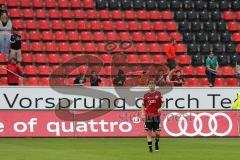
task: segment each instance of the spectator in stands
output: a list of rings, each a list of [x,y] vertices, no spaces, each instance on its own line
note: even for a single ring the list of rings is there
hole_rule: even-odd
[[[13,32],[14,31],[12,35],[11,36],[10,43],[11,43],[10,58],[14,57],[17,58],[18,62],[21,62],[21,57],[22,59],[21,52],[21,37],[20,35],[16,33],[16,29],[13,28]]]
[[[171,42],[167,48],[166,54],[168,66],[170,70],[174,69],[176,66],[176,43],[175,39],[172,39]]]
[[[17,60],[16,58],[11,58],[9,61],[9,62],[7,66],[8,71],[7,73],[7,77],[8,85],[15,85],[13,86],[19,85],[19,76],[23,75],[22,74],[22,70],[20,66],[18,65]]]
[[[7,59],[8,59],[9,48],[10,40],[11,36],[12,24],[11,20],[9,20],[8,12],[6,11],[2,11],[0,25],[0,52],[5,54]]]
[[[125,84],[125,80],[126,80],[124,72],[121,70],[119,70],[118,73],[113,82],[114,86],[123,86]]]
[[[167,85],[166,78],[167,77],[164,73],[164,70],[163,69],[159,69],[158,73],[158,77],[156,79],[156,84],[159,86],[166,86]]]
[[[170,71],[167,77],[167,81],[170,85],[175,86],[181,86],[183,85],[185,81],[182,75],[180,70],[179,70],[174,69]]]
[[[212,50],[206,60],[206,74],[208,79],[209,85],[209,87],[213,87],[214,85],[217,72],[218,66],[218,61],[216,55],[215,57],[213,53]]]
[[[99,83],[101,83],[101,78],[97,75],[95,71],[92,71],[91,73],[90,80],[91,86],[99,86]]]
[[[0,7],[0,16],[2,13],[2,11],[6,11],[7,13],[7,6],[3,4],[1,4]]]
[[[142,86],[146,86],[148,84],[149,78],[149,76],[144,70],[143,73],[140,78],[139,81],[139,85]]]
[[[82,73],[76,77],[74,81],[74,83],[75,85],[84,86],[84,84],[86,81],[85,74],[82,74]]]

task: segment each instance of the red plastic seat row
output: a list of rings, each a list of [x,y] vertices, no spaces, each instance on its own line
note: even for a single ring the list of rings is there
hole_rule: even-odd
[[[57,52],[55,51],[64,52],[71,52],[69,51],[76,52],[84,52],[82,51],[89,52],[118,52],[122,51],[127,52],[140,52],[138,53],[145,52],[166,52],[168,44],[163,44],[162,47],[157,43],[152,43],[148,44],[144,43],[134,43],[134,45],[131,43],[120,44],[120,43],[109,44],[109,45],[105,43],[90,43],[92,42],[86,43],[81,43],[75,42],[70,44],[65,42],[58,43],[50,42],[43,43],[39,42],[35,42],[31,43],[31,48],[29,43],[23,41],[22,46],[22,51],[25,52],[33,51],[34,52],[44,52],[42,51],[51,52]],[[176,52],[179,53],[186,53],[187,50],[185,45],[180,43],[176,45]],[[113,47],[111,48],[108,47]]]
[[[235,12],[233,11],[225,11],[223,15],[224,20],[229,21],[237,20],[238,22],[240,19],[240,11]]]
[[[50,8],[57,8],[55,7],[64,8],[68,8],[70,6],[72,8],[76,9],[81,8],[85,8],[90,9],[94,8],[94,1],[92,0],[82,0],[84,1],[76,0],[71,0],[69,4],[69,0],[58,0],[60,1],[52,0],[46,0],[45,3],[41,0],[20,0],[20,2],[17,0],[7,0],[7,3],[8,7],[18,7],[20,5],[22,7],[31,8],[29,7],[38,8],[45,8],[43,7]]]
[[[218,87],[222,87],[226,86],[231,87],[238,86],[238,80],[235,78],[228,78],[227,77],[226,82],[224,78],[216,78],[215,81],[215,86]],[[207,78],[200,78],[202,79],[194,78],[189,78],[188,80],[187,78],[187,83],[188,85],[186,86],[191,87],[195,87],[204,86],[204,87],[208,86],[208,82]]]
[[[237,22],[228,22],[228,30],[234,32],[240,31],[239,23]]]

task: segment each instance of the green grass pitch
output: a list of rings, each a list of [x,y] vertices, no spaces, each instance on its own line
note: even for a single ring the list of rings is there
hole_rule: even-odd
[[[3,160],[235,160],[240,159],[240,138],[162,138],[160,142],[160,152],[148,153],[146,142],[145,138],[64,138],[0,138],[0,159]]]

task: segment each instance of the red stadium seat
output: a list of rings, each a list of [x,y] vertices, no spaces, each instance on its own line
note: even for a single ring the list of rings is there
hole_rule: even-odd
[[[99,13],[99,18],[102,20],[106,20],[110,19],[110,11],[108,10],[100,10]]]
[[[46,0],[45,3],[46,8],[55,8],[57,3],[56,0]]]
[[[65,66],[64,69],[65,69],[64,73],[67,75],[69,75],[74,76],[79,75],[79,68],[77,68],[74,66],[70,66],[72,65],[68,66]]]
[[[97,52],[102,53],[102,52],[106,52],[105,46],[106,48],[106,43],[97,43]]]
[[[112,19],[117,19],[115,20],[119,19],[122,19],[123,18],[123,14],[121,10],[114,10],[110,13],[112,13]]]
[[[197,78],[188,78],[188,87],[195,87],[199,86],[199,82]]]
[[[7,5],[9,8],[12,7],[17,7],[18,5],[18,0],[7,0]]]
[[[71,54],[66,53],[61,55],[62,57],[62,63],[70,63],[72,61],[73,55]]]
[[[204,66],[200,66],[196,67],[196,75],[199,76],[205,76],[206,75],[205,70],[206,72],[206,67]]]
[[[168,22],[166,22],[166,29],[169,31],[176,31],[177,30],[177,26],[176,22],[170,21]]]
[[[240,43],[239,45],[238,43],[237,48],[236,50],[239,55],[240,53]]]
[[[25,8],[30,8],[31,7],[30,0],[20,0],[20,7]]]
[[[0,63],[2,63],[6,62],[6,59],[5,54],[1,53],[0,54]]]
[[[108,54],[102,54],[101,58],[102,58],[103,63],[106,64],[112,63],[112,55]]]
[[[232,41],[235,42],[240,42],[240,33],[233,33],[232,37]]]
[[[237,11],[236,14],[236,20],[239,21],[240,21],[240,11]]]
[[[66,30],[75,30],[75,21],[71,20],[66,20],[65,22],[64,20],[64,25]]]
[[[235,13],[231,11],[225,11],[223,15],[224,20],[226,21],[230,21],[235,20]]]
[[[222,75],[225,76],[234,76],[235,74],[235,73],[234,69],[230,66],[223,66],[222,69]]]
[[[139,10],[138,12],[137,10],[136,17],[134,18],[141,20],[147,20],[149,17],[148,12],[144,10]]]
[[[136,54],[131,54],[127,55],[127,60],[129,64],[137,64],[138,62],[138,55]]]
[[[157,20],[161,19],[161,13],[160,12],[156,10],[152,10],[151,12],[150,10],[149,17],[151,20]]]
[[[129,21],[128,24],[128,28],[130,31],[134,31],[139,30],[139,23],[136,21]]]
[[[105,66],[105,74],[109,76],[114,75],[118,74],[117,73],[117,71],[116,67],[112,66]]]
[[[46,11],[43,9],[38,9],[37,8],[35,17],[38,19],[46,19],[47,15],[46,17]]]
[[[85,15],[86,17],[84,18],[91,19],[97,19],[98,17],[98,12],[95,10],[87,10]]]
[[[186,76],[190,75],[192,75],[190,76],[194,75],[194,67],[192,66],[184,66],[183,69],[183,75],[188,75]]]
[[[148,51],[146,43],[137,43],[136,46],[136,51],[137,53],[141,53],[148,52]]]
[[[68,32],[68,40],[71,41],[78,41],[79,39],[79,35],[77,31],[72,31]]]
[[[224,78],[216,78],[215,80],[215,84],[214,85],[218,87],[222,87],[225,86]]]
[[[26,20],[26,29],[30,29],[28,30],[32,29],[36,30],[37,28],[37,22],[34,20]]]
[[[227,86],[232,87],[230,86],[235,87],[239,86],[238,81],[238,79],[234,78],[227,78],[226,80]]]
[[[35,62],[38,63],[47,63],[48,62],[47,58],[47,54],[39,53],[40,54],[36,54],[35,57]]]
[[[30,50],[30,44],[27,42],[22,42],[21,49],[23,52],[29,52]]]
[[[56,32],[55,33],[55,40],[58,41],[66,41],[66,32],[64,31],[58,31]]]
[[[45,47],[45,51],[50,52],[56,52],[56,43],[52,42],[48,42],[44,45],[47,45]]]
[[[133,75],[138,76],[142,75],[143,69],[142,67],[138,65],[135,65],[129,68],[129,75]],[[145,69],[145,70],[151,72],[147,69],[149,68]]]
[[[33,42],[31,48],[32,51],[35,52],[42,52],[43,50],[43,44],[40,42]]]
[[[13,27],[17,28],[18,29],[24,29],[24,22],[21,20],[13,20],[12,23],[13,23]]]
[[[94,32],[94,40],[97,41],[104,41],[105,40],[105,36],[104,32]]]
[[[33,58],[32,54],[26,53],[24,54],[22,54],[22,62],[27,63],[32,63],[33,62]]]
[[[93,39],[92,34],[92,33],[88,31],[84,31],[82,32],[81,33],[81,39],[84,41],[91,41]]]
[[[31,9],[24,9],[23,12],[23,18],[28,19],[26,18],[33,19],[31,18],[35,17],[35,12]]]
[[[50,30],[50,24],[48,20],[40,20],[39,23],[39,29],[42,30]]]
[[[79,0],[71,0],[71,8],[76,9],[77,9],[81,8],[81,4]]]
[[[83,50],[82,43],[75,42],[71,44],[71,48],[72,52],[82,52]]]
[[[154,52],[158,53],[161,52],[161,48],[159,44],[160,43],[150,43],[149,46],[149,52],[156,53]]]
[[[178,42],[181,42],[182,40],[182,35],[178,32],[171,32],[170,34],[170,38],[174,39]]]
[[[135,41],[139,41],[137,42],[141,41],[144,41],[144,38],[142,32],[133,32],[132,35],[132,40]]]
[[[29,75],[36,75],[37,73],[37,71],[36,66],[32,65],[26,65],[24,69],[24,74]]]
[[[125,21],[116,21],[116,30],[119,31],[123,31],[127,30],[127,25]]]
[[[151,56],[148,54],[142,54],[144,55],[140,55],[140,63],[143,64],[151,64],[152,62]]]
[[[107,40],[110,41],[118,41],[119,39],[119,37],[117,33],[115,32],[107,32],[106,35]]]
[[[35,8],[43,8],[43,1],[41,0],[32,0],[32,6]]]
[[[135,12],[132,10],[127,10],[126,12],[125,10],[124,18],[127,20],[131,20],[135,19]]]
[[[52,20],[52,29],[55,30],[62,30],[63,28],[63,24],[61,20]]]
[[[149,42],[153,42],[156,41],[156,37],[155,32],[145,32],[145,41]]]
[[[7,70],[4,70],[8,67],[5,65],[0,65],[0,75],[6,75],[7,74]]]
[[[60,42],[62,43],[58,43],[58,51],[61,52],[69,52],[69,44],[65,42]]]
[[[43,39],[41,40],[48,41],[49,41],[53,39],[53,36],[51,31],[43,31],[42,34],[41,38]]]
[[[29,34],[29,40],[34,41],[38,41],[42,38],[40,38],[40,33],[37,31],[30,31]]]
[[[107,31],[111,31],[114,30],[114,26],[113,21],[103,21],[103,30]]]
[[[239,31],[239,27],[238,22],[228,22],[228,30],[233,32],[238,31]]]
[[[9,11],[11,18],[20,18],[21,16],[21,11],[18,9],[14,9],[16,8],[12,9],[9,9]]]
[[[7,77],[1,77],[0,80],[0,84],[1,86],[5,86],[9,84],[6,83],[8,83],[7,81]]]
[[[83,8],[85,8],[89,9],[94,8],[94,1],[92,0],[83,0]]]
[[[56,75],[60,76],[64,74],[65,74],[64,71],[65,66],[64,68],[64,66],[54,65],[51,67],[51,73],[52,75]],[[50,82],[51,82],[51,81],[50,80]]]
[[[123,54],[116,53],[115,55],[114,53],[113,59],[113,63],[118,64],[126,64],[127,62],[127,55]]]
[[[88,30],[88,21],[84,20],[80,20],[82,21],[78,21],[78,30]]]
[[[141,26],[141,30],[146,31],[151,31],[152,29],[152,25],[150,21],[142,21]]]
[[[162,15],[161,13],[162,17],[162,19],[165,20],[172,20],[173,18],[173,16],[171,11],[162,11]]]
[[[85,43],[84,45],[85,51],[90,53],[91,52],[96,52],[96,48],[95,43]]]
[[[72,19],[73,15],[72,16],[72,11],[67,9],[65,9],[61,11],[61,18],[64,19]],[[65,27],[66,27],[66,26],[65,25]]]
[[[102,26],[101,28],[101,22],[99,21],[93,20],[95,21],[90,21],[90,29],[93,30],[101,30]]]
[[[153,56],[153,62],[156,64],[165,64],[166,62],[166,61],[163,55],[161,55],[157,54]]]
[[[42,65],[38,67],[38,74],[42,76],[43,75],[47,75],[45,76],[50,75],[51,71],[50,72],[50,67],[46,65]]]
[[[161,21],[158,21],[154,22],[154,30],[158,31],[162,31],[165,30],[164,23]]]
[[[186,53],[187,51],[185,44],[181,44],[180,43],[176,44],[176,52],[179,53]]]
[[[61,8],[68,8],[68,0],[58,0],[58,7]]]
[[[74,16],[72,16],[76,19],[84,19],[85,18],[85,14],[84,10],[79,9],[72,11],[74,12]]]
[[[205,87],[209,85],[208,80],[207,78],[201,78],[200,80],[201,86]]]
[[[190,56],[188,55],[179,55],[178,60],[178,64],[189,65],[191,64]]]
[[[157,38],[159,42],[169,42],[170,40],[169,36],[167,32],[158,32],[157,37],[159,38]]]
[[[47,77],[43,77],[42,80],[42,86],[49,86],[49,78]]]
[[[119,35],[120,39],[124,41],[130,41],[131,37],[130,39],[130,33],[128,32],[120,32]]]
[[[49,63],[60,63],[60,55],[58,54],[50,54],[48,55],[49,59]]]
[[[28,86],[40,86],[40,79],[37,77],[29,77],[28,80]]]
[[[22,41],[27,40],[27,33],[24,31],[20,31],[16,32],[20,35],[21,35],[21,40],[24,40]]]

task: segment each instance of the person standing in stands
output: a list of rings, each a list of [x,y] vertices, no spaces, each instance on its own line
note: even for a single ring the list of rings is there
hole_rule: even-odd
[[[16,58],[11,58],[9,61],[8,65],[7,66],[7,79],[8,85],[16,86],[19,85],[19,76],[21,76],[23,72],[22,71],[21,67],[18,65],[17,60]]]
[[[118,73],[113,82],[114,84],[114,86],[123,86],[125,82],[125,78],[126,80],[124,72],[121,70],[119,70]]]
[[[84,84],[86,81],[85,74],[82,74],[82,73],[76,77],[74,81],[74,85],[84,86]]]
[[[166,54],[167,62],[169,64],[167,64],[170,70],[174,69],[176,66],[176,43],[175,39],[172,39],[171,42],[167,48]]]
[[[12,35],[11,36],[10,43],[11,43],[10,58],[14,57],[17,58],[18,62],[21,62],[22,57],[21,54],[21,37],[20,35],[16,33],[16,29],[13,28],[13,32],[14,31]]]
[[[1,15],[0,28],[0,52],[5,54],[6,55],[6,59],[8,59],[9,48],[10,40],[11,36],[12,24],[11,20],[9,20],[8,12],[4,10],[3,10]]]
[[[170,85],[175,86],[179,86],[177,87],[183,86],[183,85],[185,81],[182,75],[180,70],[172,69],[174,70],[170,71],[167,77],[167,81]]]
[[[0,7],[0,16],[2,13],[2,11],[7,11],[7,6],[3,4],[1,4]]]
[[[218,61],[216,55],[215,57],[213,53],[212,50],[206,60],[206,74],[208,79],[209,85],[209,87],[213,87],[214,85],[217,72],[218,66]]]
[[[159,69],[158,74],[156,80],[156,85],[159,86],[166,86],[167,85],[166,78],[167,77],[164,73],[164,70],[163,69]]]
[[[101,83],[101,78],[97,75],[95,71],[92,71],[90,78],[91,87],[92,86],[99,86],[99,83]]]
[[[150,78],[148,74],[147,75],[146,71],[143,71],[143,73],[140,78],[139,81],[139,85],[142,86],[146,86],[147,85]]]

